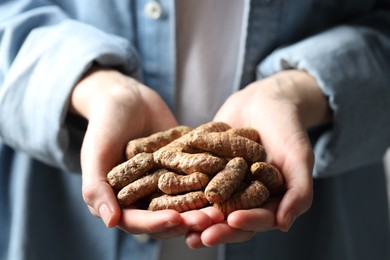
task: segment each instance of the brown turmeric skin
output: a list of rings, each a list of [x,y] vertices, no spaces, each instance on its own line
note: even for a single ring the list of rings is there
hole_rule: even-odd
[[[119,202],[122,207],[130,206],[136,202],[140,199],[148,196],[158,191],[158,181],[161,175],[169,171],[162,169],[158,169],[153,172],[138,179],[121,189],[117,196]]]
[[[184,172],[182,173],[190,174],[196,172],[201,172],[210,175],[214,174],[220,170],[224,167],[226,163],[225,159],[218,157],[212,155],[207,153],[199,153],[193,154],[181,152],[174,149],[168,149],[162,148],[157,151],[153,154],[155,163],[162,168],[166,168],[175,171]]]
[[[189,133],[188,144],[196,148],[207,151],[222,157],[232,158],[237,157],[242,157],[249,163],[253,163],[259,161],[265,161],[266,157],[266,153],[264,147],[258,143],[247,138],[230,133],[226,132],[215,132],[209,133],[193,131]]]
[[[205,196],[203,191],[194,191],[185,194],[172,196],[170,195],[163,195],[159,197],[153,198],[150,203],[148,209],[153,211],[167,209],[171,209],[175,210],[179,212],[183,212],[202,208],[208,205],[208,201]]]
[[[158,132],[147,137],[140,138],[129,141],[126,148],[126,156],[128,160],[137,154],[144,152],[148,153],[152,153],[162,147],[192,130],[190,127],[184,126],[179,126],[172,128],[165,131]]]
[[[259,207],[269,198],[270,194],[268,190],[261,182],[257,181],[253,181],[247,188],[232,195],[232,197],[226,201],[219,203],[214,203],[213,206],[217,208],[224,214],[225,218],[234,211],[244,209],[249,209]]]
[[[208,184],[205,189],[205,195],[209,202],[213,203],[218,202],[222,202],[228,199],[240,186],[246,175],[248,167],[246,162],[242,157],[237,157],[230,160],[226,165],[224,169],[219,172],[212,178]]]
[[[209,122],[199,126],[191,131],[190,131],[178,138],[174,140],[170,143],[165,146],[164,148],[171,149],[176,149],[177,151],[189,153],[198,153],[205,152],[189,145],[188,144],[188,138],[190,138],[189,132],[222,132],[231,129],[231,128],[228,124],[221,122]]]
[[[253,164],[252,163],[250,170],[252,174],[251,175],[251,179],[253,180],[257,180],[263,183],[269,190],[272,195],[276,195],[281,194],[284,190],[285,188],[283,175],[281,173],[277,168],[270,164],[265,162],[257,162]]]
[[[122,163],[115,167],[108,173],[107,178],[108,183],[116,190],[120,189],[139,178],[147,172],[152,169],[155,164],[153,158],[153,154],[147,153],[141,153]]]
[[[224,122],[210,122],[193,129],[183,126],[177,127],[128,142],[126,151],[127,161],[113,168],[107,175],[107,181],[117,193],[117,197],[121,207],[133,206],[153,210],[173,209],[180,212],[202,208],[212,204],[223,212],[225,216],[236,210],[258,207],[272,194],[278,194],[284,187],[284,180],[282,174],[273,166],[265,162],[266,156],[264,148],[260,143],[260,135],[255,129],[247,127],[241,128],[232,128]],[[251,164],[251,172],[247,169]]]
[[[158,188],[166,194],[173,195],[191,191],[203,190],[206,186],[209,181],[209,176],[205,174],[200,172],[196,172],[189,175],[180,175],[176,173],[168,171],[162,175],[159,179],[158,184]]]
[[[209,132],[207,133],[214,132],[223,132],[232,128],[227,124],[223,122],[209,122],[204,124],[203,124],[195,128],[194,131],[201,132]]]
[[[260,136],[258,132],[258,131],[253,128],[247,127],[244,127],[240,128],[232,128],[226,131],[227,133],[231,133],[239,136],[247,138],[258,143],[260,143]]]

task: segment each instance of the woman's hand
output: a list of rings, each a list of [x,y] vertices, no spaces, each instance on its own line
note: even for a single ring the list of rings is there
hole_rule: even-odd
[[[191,247],[210,246],[222,243],[239,242],[247,240],[254,236],[256,232],[266,231],[277,228],[283,231],[288,231],[295,219],[305,212],[310,208],[312,200],[312,172],[314,161],[313,151],[307,135],[306,128],[330,120],[330,111],[327,104],[327,100],[318,87],[314,78],[302,71],[285,71],[263,80],[252,83],[244,89],[232,95],[224,104],[216,114],[214,121],[223,121],[234,127],[241,127],[248,126],[257,129],[260,134],[262,142],[267,152],[267,161],[279,168],[285,177],[286,183],[286,192],[281,199],[268,202],[261,208],[237,211],[230,214],[225,222],[211,226],[202,232],[190,232],[187,236],[187,244]]]
[[[121,210],[114,193],[106,180],[107,173],[115,166],[124,160],[124,152],[127,142],[132,139],[170,128],[178,124],[166,105],[157,93],[135,80],[116,71],[98,67],[94,67],[77,83],[71,96],[70,105],[71,111],[82,116],[88,120],[88,126],[82,146],[81,154],[82,174],[82,194],[92,214],[102,218],[107,227],[119,226],[126,231],[136,233],[162,232],[184,222],[179,213],[172,211],[166,211],[157,213],[134,209]]]

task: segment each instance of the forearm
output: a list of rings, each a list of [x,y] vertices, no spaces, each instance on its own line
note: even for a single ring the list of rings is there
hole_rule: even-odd
[[[106,34],[90,26],[70,20],[60,9],[53,6],[45,6],[40,9],[38,5],[30,6],[36,8],[33,12],[9,13],[2,17],[1,37],[0,60],[2,67],[0,97],[0,138],[6,143],[15,149],[21,150],[49,164],[74,170],[79,170],[79,161],[76,153],[69,151],[73,141],[65,121],[68,110],[69,97],[74,85],[82,74],[88,69],[94,61],[106,66],[114,66],[130,73],[135,68],[136,62],[130,62],[134,57],[128,42],[120,38]],[[20,2],[15,1],[15,5]]]
[[[383,11],[363,19],[358,23],[338,27],[277,50],[261,63],[258,69],[258,75],[263,78],[281,71],[295,69],[306,71],[315,78],[321,91],[327,96],[329,105],[332,111],[332,123],[330,128],[322,134],[315,145],[316,161],[314,176],[327,176],[341,173],[363,165],[381,160],[385,151],[390,144],[390,124],[388,118],[390,111],[390,81],[388,76],[390,69],[390,36],[389,27],[383,26],[390,23],[390,17]]]

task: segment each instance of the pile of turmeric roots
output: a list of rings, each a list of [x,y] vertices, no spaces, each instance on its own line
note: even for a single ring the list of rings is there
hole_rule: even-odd
[[[126,161],[113,168],[107,175],[108,182],[116,192],[121,207],[135,206],[152,210],[173,209],[179,212],[202,208],[211,205],[221,210],[226,217],[235,210],[260,207],[270,196],[281,194],[284,190],[284,178],[280,171],[272,165],[266,162],[266,152],[260,141],[259,133],[255,129],[249,128],[232,128],[228,124],[220,122],[210,122],[193,129],[186,126],[180,126],[145,137],[129,141],[126,148]]]

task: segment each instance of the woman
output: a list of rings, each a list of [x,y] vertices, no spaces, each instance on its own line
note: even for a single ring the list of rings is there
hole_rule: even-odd
[[[1,184],[1,256],[10,259],[58,258],[95,259],[136,258],[156,259],[160,254],[160,239],[185,236],[187,245],[191,248],[222,245],[218,256],[228,259],[250,259],[255,255],[267,259],[384,259],[389,256],[389,221],[382,158],[390,139],[389,106],[390,1],[262,1],[145,1],[27,1],[2,1],[0,6],[1,20],[1,88],[0,92]],[[235,212],[224,223],[219,212],[212,208],[180,214],[173,211],[150,212],[136,209],[120,210],[114,194],[105,179],[107,172],[122,160],[124,144],[129,140],[180,124],[194,126],[211,120],[224,121],[234,127],[251,126],[258,130],[268,154],[267,160],[282,169],[288,188],[281,201],[270,203],[259,209]],[[154,238],[141,242],[119,230],[132,234],[146,233]],[[108,229],[87,212],[83,198],[92,214],[101,218]]]

